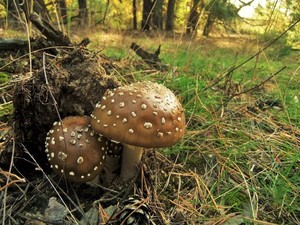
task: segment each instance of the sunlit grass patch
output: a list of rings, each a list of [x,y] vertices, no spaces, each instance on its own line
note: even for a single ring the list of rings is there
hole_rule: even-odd
[[[126,57],[126,51],[122,49],[108,48],[106,50],[105,48],[102,52],[102,53],[110,58],[111,58],[118,61],[118,60],[122,60],[121,59]]]
[[[230,55],[221,62],[218,53],[216,58],[206,59],[196,54],[192,56],[183,50],[179,50],[178,57],[172,64],[181,68],[183,73],[178,72],[178,76],[165,83],[177,92],[186,108],[186,114],[189,119],[187,136],[183,141],[187,146],[179,145],[163,152],[175,157],[188,168],[195,170],[204,176],[214,170],[215,177],[210,178],[215,181],[208,186],[217,203],[223,206],[227,214],[237,212],[248,218],[264,219],[276,222],[281,221],[278,215],[290,216],[295,219],[299,209],[299,178],[296,171],[300,165],[299,154],[299,131],[297,127],[299,123],[299,104],[296,104],[299,92],[293,88],[293,83],[286,78],[284,72],[276,76],[275,81],[265,82],[273,84],[272,89],[266,88],[262,85],[246,93],[247,98],[233,98],[229,104],[223,105],[224,101],[229,97],[224,90],[229,83],[222,81],[217,84],[217,88],[204,89],[211,84],[213,77],[207,74],[217,75],[217,71],[222,71],[234,64],[234,55]],[[237,82],[241,87],[237,94],[258,84],[271,75],[285,63],[283,62],[277,63],[273,61],[267,63],[258,61],[235,71],[230,82]],[[209,165],[210,157],[214,158],[213,163]],[[186,70],[187,64],[191,67]],[[211,63],[216,67],[210,67]]]

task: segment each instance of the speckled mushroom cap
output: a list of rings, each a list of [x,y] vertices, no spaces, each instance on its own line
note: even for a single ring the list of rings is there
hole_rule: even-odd
[[[110,139],[127,144],[143,147],[164,147],[171,146],[180,140],[183,136],[185,129],[185,120],[184,111],[180,103],[174,94],[169,89],[162,85],[148,81],[144,81],[117,88],[106,92],[99,103],[97,103],[94,111],[91,115],[91,126],[94,130]]]
[[[51,167],[57,174],[64,175],[69,180],[75,182],[86,182],[96,177],[102,171],[108,144],[108,140],[104,137],[102,137],[95,133],[90,127],[90,118],[85,116],[78,116],[76,117],[67,117],[60,122],[55,122],[47,135],[45,145],[45,151]]]

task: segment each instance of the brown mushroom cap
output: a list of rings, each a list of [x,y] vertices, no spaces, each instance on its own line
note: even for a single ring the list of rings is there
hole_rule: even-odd
[[[121,87],[112,90],[108,90],[104,95],[101,100],[96,106],[94,111],[91,116],[91,126],[94,130],[110,139],[120,142],[132,145],[144,147],[164,147],[171,146],[180,140],[183,136],[185,129],[185,121],[184,110],[176,97],[169,89],[162,85],[148,81],[144,81]]]
[[[62,174],[69,180],[75,182],[85,182],[91,180],[101,173],[103,166],[107,149],[108,141],[107,139],[96,134],[90,127],[90,118],[85,116],[79,116],[75,117],[68,117],[62,120],[62,122],[55,122],[47,135],[45,144],[47,156],[51,167],[57,174]]]

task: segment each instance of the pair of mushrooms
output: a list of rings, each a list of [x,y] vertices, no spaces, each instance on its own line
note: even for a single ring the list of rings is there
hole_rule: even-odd
[[[148,81],[144,81],[116,88],[112,90],[108,90],[97,104],[90,118],[88,117],[74,117],[64,119],[62,122],[56,122],[53,127],[49,132],[46,139],[46,152],[50,163],[55,172],[64,174],[67,179],[77,182],[85,182],[94,178],[101,172],[105,163],[107,153],[113,150],[119,153],[119,145],[116,143],[121,143],[123,147],[121,170],[121,179],[127,181],[133,178],[137,171],[143,152],[143,148],[156,148],[172,146],[182,138],[185,130],[185,120],[184,111],[180,103],[174,94],[167,88],[162,85]]]

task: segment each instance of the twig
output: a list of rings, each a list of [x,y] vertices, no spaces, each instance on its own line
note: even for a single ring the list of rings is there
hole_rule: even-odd
[[[132,190],[133,184],[133,180],[129,185],[123,196],[121,200],[123,202],[129,195],[131,188]],[[110,217],[106,222],[105,225],[108,225],[110,222],[114,217],[117,213],[118,209],[116,208],[113,212]]]
[[[235,97],[245,93],[249,92],[258,88],[263,85],[277,75],[282,71],[287,68],[286,67],[285,65],[284,67],[283,67],[279,70],[273,74],[272,74],[264,80],[263,81],[259,83],[254,86],[247,89],[239,92],[232,95],[227,99],[226,100],[223,104],[223,106],[227,104],[229,101]]]
[[[6,200],[7,192],[8,188],[5,188],[4,191],[3,209],[3,214],[2,223],[3,225],[5,224],[6,214]],[[12,148],[11,159],[8,172],[11,173],[14,162],[15,146],[15,138],[13,138],[13,144]],[[6,183],[6,187],[9,183],[9,179],[7,179]],[[14,130],[14,125],[13,128]]]
[[[70,214],[74,221],[74,223],[78,224],[75,217],[72,213],[70,209],[68,207],[64,200],[58,191],[55,187],[54,185],[44,171],[35,159],[25,147],[26,146],[23,146],[25,150],[24,149],[25,154],[26,152],[34,162],[37,167],[38,167],[39,171],[41,171],[48,181],[51,186],[52,186],[53,190],[54,190],[61,201],[62,203],[68,211]]]
[[[214,86],[227,76],[229,74],[241,67],[250,61],[268,48],[278,40],[290,30],[300,22],[300,17],[298,20],[291,25],[279,35],[275,38],[268,44],[262,48],[257,52],[244,61],[238,65],[236,66],[234,65],[229,68],[222,74],[221,73],[221,77],[217,78],[218,79],[208,86],[202,89],[202,92]]]
[[[50,87],[47,75],[46,68],[46,55],[51,56],[53,56],[48,54],[44,52],[43,53],[43,69],[45,80],[46,85],[52,99],[53,100],[55,109],[57,113],[57,115],[60,121],[62,121],[59,111],[57,102],[55,98],[50,89]]]
[[[1,191],[15,183],[24,183],[27,181],[23,178],[21,178],[15,174],[5,171],[0,171],[0,174],[2,174],[8,177],[7,179],[9,180],[9,177],[13,177],[17,179],[15,180],[10,181],[12,182],[7,183],[2,187],[0,187],[0,191]],[[1,182],[1,178],[0,180]]]
[[[43,222],[47,224],[60,225],[71,225],[74,223],[66,222],[68,221],[56,220],[51,219],[44,217],[46,216],[29,213],[26,213],[25,216],[25,218],[28,218]]]

